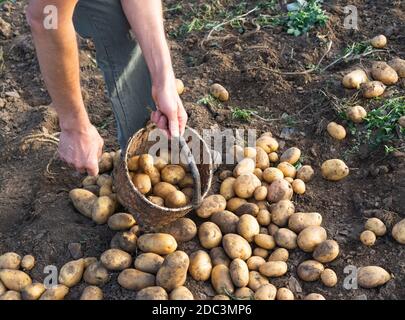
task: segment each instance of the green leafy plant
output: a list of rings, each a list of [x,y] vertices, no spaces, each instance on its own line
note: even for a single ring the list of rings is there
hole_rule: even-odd
[[[254,114],[252,110],[247,109],[243,109],[236,107],[232,109],[232,118],[245,121],[249,121]]]

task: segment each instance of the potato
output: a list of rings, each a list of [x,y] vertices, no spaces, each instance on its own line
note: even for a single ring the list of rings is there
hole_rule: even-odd
[[[226,156],[227,158],[227,162],[228,164],[232,164],[236,163],[240,161],[244,158],[244,148],[240,145],[232,145],[227,152]]]
[[[237,226],[239,221],[239,217],[230,211],[225,210],[223,211],[219,211],[214,213],[211,217],[211,222],[215,223],[220,229],[222,233],[223,234],[232,233],[236,233],[237,231]]]
[[[323,242],[327,239],[327,235],[326,231],[323,227],[317,226],[309,226],[300,232],[298,236],[297,241],[298,247],[302,250],[306,252],[313,252],[317,246]]]
[[[372,231],[376,236],[383,236],[385,235],[387,230],[385,225],[380,219],[376,218],[371,218],[367,220],[365,224],[365,229],[368,230]]]
[[[118,284],[125,289],[130,290],[138,291],[151,286],[155,285],[155,276],[151,274],[135,269],[124,269],[119,275],[117,279]]]
[[[297,194],[301,195],[305,193],[306,189],[306,186],[304,182],[300,179],[294,179],[292,183],[291,183],[293,190],[294,193]]]
[[[368,82],[368,78],[366,73],[362,70],[361,69],[357,69],[353,71],[352,71],[344,76],[342,80],[342,83],[345,88],[350,89],[359,89],[361,85],[361,84],[366,83]]]
[[[175,239],[177,243],[187,242],[191,240],[196,236],[197,232],[197,227],[193,220],[192,220],[188,218],[181,218],[177,220],[164,227],[163,226],[162,232],[165,233],[172,235]]]
[[[335,122],[330,122],[327,126],[327,131],[331,137],[337,140],[343,140],[346,136],[346,132],[345,128],[341,125],[340,125]]]
[[[67,286],[60,284],[59,284],[46,289],[46,290],[41,296],[39,300],[63,300],[68,293],[69,292],[69,288]]]
[[[269,205],[266,199],[261,201],[250,199],[250,203],[254,204],[258,207],[259,211],[258,210],[257,214],[252,214],[256,216],[257,216],[260,210],[268,210]],[[267,183],[263,183],[263,186],[268,187],[268,185]]]
[[[268,227],[268,234],[273,236],[273,238],[279,229],[280,229],[276,224],[270,223]]]
[[[381,49],[382,48],[386,47],[387,43],[387,38],[383,35],[379,35],[374,37],[370,40],[370,44],[375,48]]]
[[[232,177],[233,177],[233,172],[230,170],[225,170],[221,172],[218,177],[219,177],[220,180],[223,181],[227,178]]]
[[[261,136],[256,142],[256,147],[258,147],[262,148],[265,152],[269,154],[269,153],[277,151],[279,147],[277,140],[272,137],[268,136]]]
[[[118,271],[123,270],[127,268],[131,265],[132,259],[131,255],[124,251],[119,249],[110,249],[106,251],[100,256],[100,260],[103,266],[109,270],[114,271]]]
[[[21,294],[19,292],[11,290],[7,291],[4,294],[0,295],[0,301],[1,301],[10,300],[8,301],[17,300],[21,300]]]
[[[234,293],[234,295],[237,299],[242,300],[252,300],[254,293],[250,288],[246,287],[241,287],[243,288],[238,288]]]
[[[83,291],[80,297],[80,300],[89,300],[94,301],[99,300],[103,300],[103,293],[101,289],[99,287],[95,286],[87,286]]]
[[[129,171],[134,171],[132,172],[138,171],[140,167],[139,166],[139,160],[140,156],[139,155],[135,155],[135,156],[130,157],[127,162],[127,166]]]
[[[139,225],[135,225],[128,231],[130,232],[136,235],[136,236],[140,236],[141,232],[140,226]]]
[[[99,173],[101,174],[111,171],[113,168],[113,158],[112,158],[110,153],[106,152],[102,154],[98,164],[99,168]]]
[[[238,222],[237,225],[237,233],[247,240],[248,242],[252,242],[254,239],[255,235],[258,235],[260,231],[260,226],[256,219],[251,215],[247,214],[245,214],[240,217]]]
[[[270,284],[266,284],[258,288],[256,292],[254,294],[254,299],[257,300],[275,300],[277,292],[277,288],[273,285],[269,283]]]
[[[177,243],[175,239],[172,235],[163,233],[152,233],[150,234],[144,234],[138,238],[138,247],[141,251],[146,252],[151,252],[160,255],[166,255],[174,252],[177,248]]]
[[[245,147],[244,149],[243,147],[243,152],[244,158],[248,158],[255,159],[255,158],[257,154],[256,148],[252,147]]]
[[[210,86],[210,92],[214,97],[223,102],[225,102],[229,100],[229,94],[227,90],[221,85],[217,83],[215,83]]]
[[[315,212],[296,212],[291,215],[288,221],[288,228],[293,231],[297,233],[299,233],[306,228],[310,226],[320,226],[322,222],[322,217],[319,213]]]
[[[253,256],[258,256],[264,258],[262,259],[266,259],[267,258],[269,253],[268,250],[258,247],[256,247],[253,251]]]
[[[104,186],[100,187],[98,195],[101,196],[108,196],[112,194],[113,193],[112,190],[112,186],[106,185],[102,185]]]
[[[161,157],[155,157],[154,160],[154,167],[160,171],[166,166],[169,164],[167,160],[165,158]]]
[[[216,247],[221,243],[222,237],[222,233],[220,229],[215,223],[209,222],[203,222],[205,223],[201,224],[198,230],[198,235],[201,246],[207,249],[210,249]]]
[[[137,236],[133,233],[129,231],[125,232],[116,233],[118,246],[117,247],[111,246],[113,248],[121,249],[126,252],[129,253],[134,253],[137,249]]]
[[[171,292],[169,297],[171,301],[172,300],[194,300],[194,296],[193,295],[189,289],[183,286],[179,286],[181,287],[176,288]]]
[[[178,183],[179,187],[182,189],[189,187],[193,187],[194,185],[194,181],[192,175],[190,173],[186,173],[186,174],[182,180]]]
[[[335,272],[331,269],[326,268],[323,272],[322,272],[320,277],[323,284],[328,287],[332,287],[336,286],[338,279],[337,281],[337,276]]]
[[[148,169],[144,169],[144,173],[148,175],[151,181],[152,186],[156,185],[157,183],[161,182],[161,176],[159,170],[154,166],[150,167],[146,168]]]
[[[261,201],[266,199],[267,197],[268,188],[264,186],[260,186],[256,188],[253,195],[256,200]]]
[[[290,217],[294,212],[295,211],[295,207],[293,203],[289,200],[281,200],[272,206],[271,211],[271,215],[272,223],[276,224],[278,226],[283,227],[281,226],[286,226]]]
[[[362,267],[358,269],[357,278],[358,283],[360,287],[367,288],[373,288],[384,285],[387,282],[391,279],[391,277],[389,273],[384,269],[378,266],[365,266],[367,267]]]
[[[246,199],[252,197],[256,188],[260,186],[261,184],[260,180],[253,174],[245,174],[238,176],[238,177],[234,183],[234,189],[235,193],[239,198],[243,198]]]
[[[285,287],[277,289],[276,300],[294,300],[294,294],[288,288],[284,288]]]
[[[90,218],[92,217],[92,210],[93,206],[97,199],[97,196],[91,192],[87,190],[83,189],[80,189],[76,188],[78,189],[74,189],[69,192],[69,196],[72,202],[74,207],[82,214],[87,217]]]
[[[258,222],[261,226],[268,226],[271,222],[271,215],[269,211],[265,209],[260,209],[258,213],[256,217],[256,218]]]
[[[279,202],[282,200],[289,200],[292,198],[293,194],[293,190],[291,184],[289,184],[286,180],[282,179],[278,179],[273,182],[269,185],[268,190],[267,200],[274,203]]]
[[[294,164],[299,161],[300,157],[301,157],[301,153],[300,149],[296,148],[297,147],[293,147],[288,149],[281,155],[280,160],[280,162],[286,162],[292,164]]]
[[[244,158],[236,165],[233,171],[233,174],[236,178],[242,175],[247,174],[253,174],[256,165],[254,160],[250,158]]]
[[[249,270],[247,265],[246,262],[241,259],[237,258],[232,261],[229,267],[230,274],[232,281],[235,286],[240,288],[243,287],[247,286],[249,281]]]
[[[300,179],[306,183],[313,179],[314,173],[314,171],[312,167],[308,165],[305,165],[298,169],[296,176],[297,179]]]
[[[346,114],[349,119],[353,122],[357,123],[361,123],[366,118],[367,114],[366,110],[361,106],[357,105],[348,108]]]
[[[238,216],[241,216],[247,214],[253,216],[257,216],[257,215],[260,210],[257,204],[253,203],[244,203],[246,204],[242,204],[234,213]]]
[[[180,79],[175,79],[175,82],[178,95],[182,95],[183,93],[185,88],[184,85],[183,81]]]
[[[297,246],[297,235],[292,231],[288,229],[284,228],[281,228],[275,233],[274,237],[277,245],[282,248],[289,249],[295,249]]]
[[[32,283],[24,288],[21,292],[21,296],[23,300],[38,300],[41,296],[46,290],[46,287],[41,283]]]
[[[82,258],[77,260],[71,261],[62,266],[60,270],[58,279],[60,284],[62,284],[70,288],[76,285],[81,281],[84,271],[84,258],[83,260]]]
[[[231,199],[230,199],[227,201],[226,208],[228,211],[234,212],[242,205],[247,203],[247,201],[248,200],[236,197]]]
[[[252,254],[252,250],[250,245],[247,240],[240,236],[241,235],[233,234],[225,234],[222,240],[222,244],[224,249],[226,253],[232,260],[238,258],[242,259],[243,260],[247,260]]]
[[[166,196],[165,203],[166,207],[171,208],[181,208],[186,206],[188,202],[188,200],[185,194],[182,192],[178,190],[175,191],[171,193]]]
[[[1,269],[0,272],[0,280],[7,289],[20,292],[23,289],[32,283],[31,279],[25,272],[17,270],[11,269]]]
[[[178,184],[184,178],[186,174],[186,171],[179,165],[168,165],[162,169],[161,174],[161,178],[163,182],[166,182],[171,184],[174,185]]]
[[[212,269],[213,268],[212,264],[211,259],[208,253],[202,250],[197,250],[199,251],[193,252],[190,256],[190,263],[189,268],[188,270],[193,279],[197,281],[206,281],[210,278]]]
[[[136,300],[168,300],[168,295],[166,291],[161,287],[157,286],[151,286],[141,290],[137,293]]]
[[[108,225],[111,230],[120,231],[126,230],[131,228],[136,222],[134,218],[131,214],[127,213],[117,213],[113,215],[108,219]]]
[[[234,292],[234,287],[230,273],[230,271],[228,267],[222,264],[216,266],[212,269],[211,278],[211,282],[212,286],[217,293],[220,294],[229,294]]]
[[[152,274],[156,274],[160,268],[164,260],[164,258],[154,253],[144,253],[137,256],[134,263],[135,269],[136,269],[143,272]]]
[[[19,269],[21,262],[21,256],[13,252],[9,252],[0,256],[0,269],[12,269],[16,270]]]
[[[0,296],[6,292],[7,290],[7,289],[0,280]]]
[[[378,81],[370,81],[372,82],[364,83],[361,86],[361,88],[362,94],[364,98],[374,98],[382,95],[384,92],[386,88],[386,87],[382,82]]]
[[[146,194],[150,192],[152,188],[152,183],[150,177],[146,174],[140,173],[138,173],[134,175],[132,181],[137,190],[143,194]]]
[[[392,230],[392,235],[395,240],[399,243],[401,244],[405,244],[405,219],[402,219],[401,221],[394,225],[394,226]]]
[[[297,273],[300,279],[304,281],[311,282],[318,280],[324,270],[324,266],[319,262],[314,260],[308,260],[303,262],[299,265],[297,269]]]
[[[91,285],[99,286],[103,286],[105,284],[109,281],[109,274],[107,269],[99,262],[94,262],[86,268],[84,274],[83,273],[83,278],[85,282]]]
[[[112,187],[113,183],[113,178],[108,174],[101,174],[103,175],[99,175],[96,182],[99,187],[108,186],[108,187]]]
[[[211,299],[214,300],[231,300],[227,295],[221,294],[220,295],[216,295]]]
[[[104,224],[108,221],[109,217],[113,214],[115,210],[116,204],[109,196],[102,196],[97,199],[94,203],[92,208],[91,213],[92,220],[98,224]]]
[[[117,168],[119,166],[122,156],[122,150],[120,149],[121,150],[117,150],[112,158],[113,158],[113,164],[114,168]]]
[[[212,263],[213,266],[220,265],[218,264],[223,264],[229,267],[231,261],[222,247],[215,247],[210,250],[210,256]]]
[[[153,186],[153,195],[158,197],[164,199],[170,194],[176,191],[177,190],[172,184],[165,182],[160,182]]]
[[[374,79],[381,82],[386,85],[392,85],[398,82],[399,77],[395,70],[391,67],[385,62],[379,61],[375,62],[374,62],[372,66],[371,73]]]
[[[169,254],[165,257],[164,261],[156,276],[156,284],[164,288],[165,290],[170,291],[178,287],[183,286],[186,280],[188,270],[190,261],[188,256],[185,252],[181,251],[176,251],[176,252]]]
[[[270,166],[270,162],[268,154],[260,147],[258,145],[256,148],[256,154],[255,159],[256,165],[255,163],[256,168],[262,169],[263,170],[269,167]]]
[[[215,212],[217,212],[225,210],[227,203],[225,198],[221,195],[215,194],[217,195],[212,195],[207,197],[202,201],[201,205],[196,211],[196,213],[199,217],[204,218],[208,218]]]
[[[221,184],[220,189],[220,193],[227,201],[235,196],[234,188],[234,184],[236,180],[234,177],[228,177],[230,178],[226,178]]]
[[[262,286],[268,284],[269,284],[269,280],[259,273],[260,272],[254,271],[250,271],[249,274],[249,281],[248,286],[251,290],[256,291]]]
[[[321,294],[315,293],[311,293],[304,297],[304,300],[326,300]]]
[[[187,199],[187,203],[190,203],[194,196],[194,189],[190,187],[186,187],[188,188],[185,188],[181,190],[185,195]]]
[[[267,277],[280,277],[286,274],[288,269],[287,263],[283,261],[268,261],[260,266],[259,268],[259,272],[263,275]]]
[[[274,239],[273,236],[264,234],[258,234],[254,236],[254,241],[256,245],[262,248],[267,250],[271,250],[275,248],[276,244]]]
[[[101,188],[97,185],[87,185],[89,186],[84,186],[83,189],[89,191],[98,197],[100,194],[100,190]]]
[[[325,179],[332,181],[338,181],[346,177],[349,173],[349,169],[345,163],[342,160],[338,159],[329,159],[331,160],[327,160],[322,164],[321,169],[322,174]]]
[[[399,58],[395,58],[388,62],[388,63],[397,73],[400,78],[404,78],[405,76],[405,60]]]
[[[360,240],[364,245],[368,246],[372,246],[374,245],[376,240],[376,236],[372,231],[366,230],[367,231],[363,231],[360,235]]]
[[[264,258],[259,256],[252,256],[246,261],[249,270],[252,271],[258,271],[260,266],[266,262]]]
[[[283,173],[284,177],[289,177],[294,178],[296,175],[296,171],[295,167],[291,164],[287,162],[280,162],[277,167]]]
[[[334,260],[335,260],[339,253],[339,246],[337,242],[333,240],[326,240],[318,245],[315,249],[313,253],[313,255],[314,259],[322,263],[328,263]]]
[[[271,253],[270,257],[269,257],[268,261],[282,261],[287,262],[289,257],[289,251],[284,248],[279,248],[277,249]]]
[[[268,154],[269,160],[271,163],[275,163],[279,161],[279,157],[277,153],[276,152],[272,152]]]
[[[82,186],[85,187],[87,186],[96,185],[98,177],[99,176],[89,176],[85,177],[82,181]]]

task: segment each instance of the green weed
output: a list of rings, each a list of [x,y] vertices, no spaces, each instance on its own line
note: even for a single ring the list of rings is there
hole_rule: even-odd
[[[254,113],[253,112],[252,110],[247,109],[243,109],[236,107],[232,109],[232,118],[244,121],[249,121]]]

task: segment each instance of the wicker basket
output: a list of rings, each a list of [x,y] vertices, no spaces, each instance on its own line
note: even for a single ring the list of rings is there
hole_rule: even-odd
[[[142,230],[149,232],[157,231],[163,226],[183,217],[193,209],[191,204],[185,207],[173,209],[159,206],[151,202],[141,193],[137,190],[131,180],[127,164],[127,159],[133,156],[147,153],[149,149],[155,142],[148,141],[148,136],[151,131],[157,127],[150,125],[138,131],[128,142],[127,146],[120,163],[114,172],[114,177],[116,190],[120,203],[130,211],[135,217]],[[210,155],[210,151],[206,143],[196,131],[187,127],[193,138],[197,138],[200,142],[200,151],[201,161],[197,165],[201,178],[202,199],[206,196],[211,186],[212,178],[212,161],[208,164],[203,164],[202,160],[205,153],[205,159],[211,159]]]

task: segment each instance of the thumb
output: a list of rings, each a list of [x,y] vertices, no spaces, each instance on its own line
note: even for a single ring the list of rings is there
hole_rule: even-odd
[[[175,114],[171,114],[171,117],[167,120],[169,120],[169,127],[170,133],[172,137],[179,137],[179,123],[177,115],[177,112],[173,113]]]

